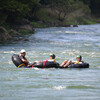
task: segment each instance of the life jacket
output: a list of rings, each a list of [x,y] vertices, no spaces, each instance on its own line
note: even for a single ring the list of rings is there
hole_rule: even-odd
[[[55,62],[55,59],[51,59],[47,61]]]
[[[82,61],[77,61],[73,64],[82,64],[84,62]]]

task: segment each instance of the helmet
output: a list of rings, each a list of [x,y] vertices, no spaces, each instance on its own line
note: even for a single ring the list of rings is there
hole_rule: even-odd
[[[23,49],[19,52],[21,53],[25,53],[27,52]]]
[[[51,54],[50,52],[49,56],[53,56],[52,52]]]
[[[52,56],[52,57],[54,60],[56,56],[55,55],[54,53]]]
[[[75,58],[81,58],[82,60],[82,56],[80,55],[79,55]]]

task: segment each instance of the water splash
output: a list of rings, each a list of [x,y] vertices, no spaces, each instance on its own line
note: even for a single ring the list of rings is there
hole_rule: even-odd
[[[57,90],[61,90],[66,89],[66,86],[54,86],[53,89]]]

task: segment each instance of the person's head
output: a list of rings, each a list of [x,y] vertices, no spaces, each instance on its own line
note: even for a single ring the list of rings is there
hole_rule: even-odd
[[[49,57],[51,59],[55,59],[56,55],[55,57],[55,54],[50,54]]]
[[[49,54],[49,58],[52,59],[54,58],[52,58],[53,54]]]
[[[25,56],[26,54],[26,52],[23,48],[20,52],[21,56]]]
[[[79,61],[80,62],[82,60],[82,56],[80,55],[79,54],[76,58],[78,62]]]

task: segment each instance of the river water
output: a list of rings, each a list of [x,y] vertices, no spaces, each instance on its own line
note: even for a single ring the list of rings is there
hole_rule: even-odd
[[[100,100],[100,24],[95,24],[97,25],[79,25],[79,27],[71,27],[69,28],[65,27],[61,27],[45,28],[35,29],[35,34],[25,37],[26,38],[30,40],[28,41],[24,41],[14,42],[4,44],[0,44],[0,100]],[[11,58],[11,57],[13,53],[17,53],[18,54],[21,49],[25,49],[27,52],[27,58],[32,62],[38,60],[42,60],[49,59],[49,54],[52,53],[56,54],[56,61],[60,63],[61,64],[65,59],[69,59],[74,60],[77,55],[82,55],[84,61],[89,63],[91,68],[87,69],[41,69],[35,68],[29,69],[25,68],[16,68],[14,64],[12,63]]]

